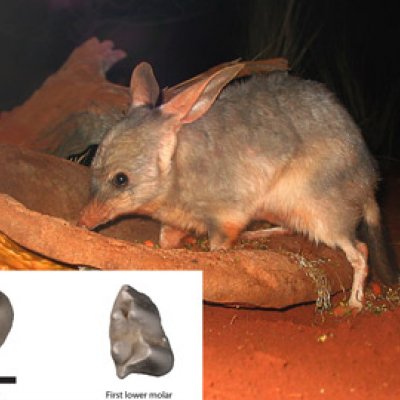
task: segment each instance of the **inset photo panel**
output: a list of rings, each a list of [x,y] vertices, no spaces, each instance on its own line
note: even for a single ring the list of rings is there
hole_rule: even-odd
[[[2,271],[0,277],[0,400],[72,400],[153,399],[202,400],[202,271],[196,271],[21,271]]]

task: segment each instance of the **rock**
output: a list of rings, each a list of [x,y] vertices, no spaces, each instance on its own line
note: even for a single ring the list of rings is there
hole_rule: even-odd
[[[0,291],[0,347],[2,346],[8,335],[11,329],[13,321],[14,315],[12,306],[8,298],[5,294]]]
[[[100,41],[95,38],[91,38],[73,51],[63,66],[44,83],[25,103],[9,112],[1,112],[0,125],[0,142],[22,146],[39,151],[57,155],[65,158],[70,155],[84,150],[89,144],[98,143],[107,130],[121,118],[129,105],[129,92],[127,88],[107,81],[105,74],[110,67],[127,55],[122,50],[114,49],[111,41]]]
[[[282,242],[276,251],[236,249],[223,252],[192,251],[181,249],[169,250],[153,249],[141,244],[135,244],[119,240],[88,231],[71,224],[64,220],[39,213],[28,209],[14,199],[6,195],[0,195],[0,214],[8,217],[0,219],[0,231],[22,246],[48,258],[72,265],[85,265],[101,269],[122,270],[202,270],[204,278],[203,294],[205,300],[216,303],[257,307],[278,308],[317,300],[318,281],[328,282],[330,295],[351,287],[353,272],[343,253],[331,249],[325,246],[312,246],[308,240],[299,236],[284,237],[288,245],[295,243],[295,247],[286,252]],[[303,252],[307,246],[311,247],[309,252]]]
[[[121,379],[132,373],[136,373],[160,376],[167,374],[172,369],[174,362],[174,357],[169,342],[162,327],[159,312],[156,306],[146,294],[137,291],[128,285],[124,285],[119,292],[114,304],[111,315],[110,326],[110,331],[111,353],[116,366],[117,374]]]

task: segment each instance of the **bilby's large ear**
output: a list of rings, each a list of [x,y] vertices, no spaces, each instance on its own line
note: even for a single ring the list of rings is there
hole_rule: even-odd
[[[212,105],[220,92],[230,81],[234,79],[239,72],[244,67],[241,63],[229,66],[218,71],[198,82],[194,84],[175,96],[169,101],[161,106],[160,108],[163,113],[175,115],[177,117],[181,124],[187,124],[196,120],[205,114]]]
[[[151,65],[146,62],[142,62],[135,67],[132,74],[130,84],[131,102],[131,106],[134,107],[146,105],[150,106],[154,106],[158,99],[160,90],[156,79],[153,72]]]

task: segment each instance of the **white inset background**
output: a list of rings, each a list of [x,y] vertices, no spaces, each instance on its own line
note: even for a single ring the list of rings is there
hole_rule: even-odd
[[[17,384],[0,384],[0,400],[107,400],[106,392],[155,393],[172,393],[172,400],[202,400],[202,273],[197,271],[103,271],[60,272],[56,271],[5,271],[0,273],[0,289],[10,298],[14,311],[14,323],[9,335],[0,350],[0,376],[16,376]],[[175,360],[173,369],[166,375],[160,377],[132,374],[121,380],[117,377],[114,363],[110,354],[109,327],[111,310],[118,292],[125,283],[150,297],[160,312],[162,326],[170,342]]]

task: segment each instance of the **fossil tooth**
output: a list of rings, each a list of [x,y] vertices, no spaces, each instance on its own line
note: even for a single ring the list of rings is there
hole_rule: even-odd
[[[8,334],[11,329],[14,315],[12,306],[8,298],[5,294],[0,291],[0,348],[6,339]]]
[[[137,291],[128,285],[124,285],[120,290],[115,301],[111,314],[110,329],[111,354],[116,366],[117,374],[119,378],[123,378],[132,373],[138,373],[156,376],[161,376],[166,374],[172,369],[174,362],[174,357],[168,339],[165,334],[161,324],[160,314],[156,306],[146,294]]]

